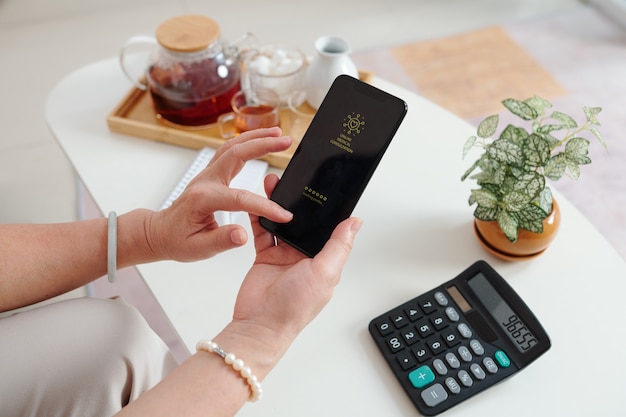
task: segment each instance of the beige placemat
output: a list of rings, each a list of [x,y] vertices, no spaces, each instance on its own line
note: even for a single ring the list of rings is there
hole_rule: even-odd
[[[471,119],[502,111],[501,100],[508,97],[524,99],[536,94],[548,99],[564,95],[566,91],[553,76],[508,35],[501,26],[493,26],[471,32],[439,39],[414,43],[391,48],[391,54],[417,86],[421,94],[465,119]]]

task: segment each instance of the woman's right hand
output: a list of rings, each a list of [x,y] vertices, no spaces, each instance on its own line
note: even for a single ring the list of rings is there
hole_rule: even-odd
[[[232,321],[216,340],[221,341],[226,337],[225,345],[237,350],[242,342],[242,335],[250,343],[260,344],[257,352],[262,352],[267,347],[267,363],[276,362],[307,324],[314,319],[331,298],[335,287],[339,282],[343,268],[351,252],[356,234],[363,223],[359,218],[348,218],[338,225],[323,248],[314,258],[310,258],[286,243],[275,240],[274,236],[260,225],[258,216],[250,215],[255,240],[256,258],[252,267],[242,283],[236,302]],[[279,179],[270,174],[266,179],[266,191],[269,196]]]

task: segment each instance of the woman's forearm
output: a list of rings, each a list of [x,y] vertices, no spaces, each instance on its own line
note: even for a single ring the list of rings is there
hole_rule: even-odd
[[[250,388],[244,379],[216,353],[199,352],[189,358],[155,387],[142,395],[123,409],[116,417],[147,416],[169,416],[202,417],[206,416],[219,417],[233,417],[250,396]],[[259,380],[263,381],[287,350],[292,341],[293,335],[274,334],[261,326],[250,326],[232,322],[222,332],[213,339],[224,350],[241,358]]]
[[[28,305],[63,293],[79,287],[107,273],[107,244],[108,230],[106,217],[72,223],[0,225],[0,312]],[[118,218],[118,249],[117,256],[119,268],[153,260],[154,256],[146,241],[144,228],[145,220],[150,212],[146,210],[135,210]]]

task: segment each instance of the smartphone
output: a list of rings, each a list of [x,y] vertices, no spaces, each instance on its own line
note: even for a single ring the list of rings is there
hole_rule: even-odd
[[[328,240],[337,225],[350,216],[407,111],[407,103],[401,99],[348,75],[340,75],[334,81],[314,117],[270,198],[293,213],[293,219],[287,223],[276,223],[264,218],[260,218],[261,225],[278,238],[311,257],[315,256]]]

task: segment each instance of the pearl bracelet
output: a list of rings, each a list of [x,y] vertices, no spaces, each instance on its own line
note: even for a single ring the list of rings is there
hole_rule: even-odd
[[[243,360],[238,358],[232,353],[227,353],[216,344],[215,342],[207,340],[202,340],[197,343],[196,347],[197,351],[203,351],[211,353],[215,353],[219,356],[224,359],[224,362],[232,367],[247,383],[250,389],[250,394],[249,401],[254,402],[262,398],[262,388],[260,383],[257,378],[252,372],[251,368],[245,365]]]

